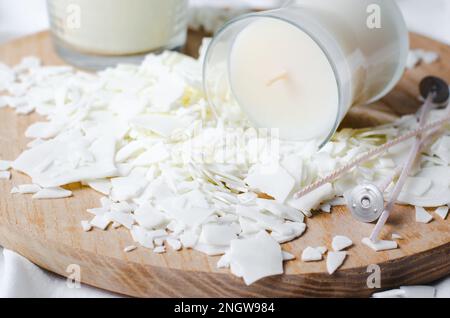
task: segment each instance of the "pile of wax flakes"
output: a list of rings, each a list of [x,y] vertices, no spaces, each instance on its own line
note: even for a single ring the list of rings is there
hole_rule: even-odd
[[[131,252],[139,245],[160,254],[168,250],[194,249],[209,255],[219,255],[218,268],[227,268],[250,284],[264,277],[283,273],[283,261],[293,260],[295,256],[283,251],[280,244],[299,238],[306,230],[305,217],[311,217],[316,213],[330,213],[332,206],[344,204],[343,194],[364,182],[376,183],[384,181],[403,163],[414,140],[395,146],[384,155],[360,166],[334,183],[327,184],[300,199],[293,199],[294,193],[361,154],[416,127],[418,119],[413,115],[403,117],[394,123],[370,129],[360,130],[345,129],[338,132],[328,144],[318,152],[316,142],[294,142],[280,141],[267,131],[258,131],[252,128],[238,108],[223,95],[222,106],[212,111],[202,91],[202,71],[203,47],[199,61],[175,52],[147,56],[141,65],[120,65],[95,74],[84,73],[67,66],[42,66],[37,58],[29,57],[13,68],[0,63],[0,90],[5,92],[0,98],[0,107],[11,107],[20,115],[36,112],[47,119],[29,126],[24,135],[32,140],[25,151],[14,161],[0,160],[0,178],[10,179],[10,168],[31,176],[32,183],[13,186],[11,194],[31,194],[34,199],[57,199],[71,196],[72,192],[61,187],[78,181],[103,194],[98,206],[87,210],[93,217],[81,223],[83,230],[126,227],[137,244],[124,247],[124,252]],[[415,205],[417,222],[430,222],[434,216],[422,207],[436,207],[436,215],[446,219],[450,197],[450,126],[446,126],[446,133],[434,142],[421,156],[400,197],[402,203]],[[332,274],[342,265],[353,242],[343,235],[336,235],[331,244],[333,251],[320,246],[309,247],[302,251],[301,260],[305,262],[326,260],[328,272]],[[376,251],[395,248],[400,235],[395,234],[391,240],[369,246]],[[439,119],[445,110],[433,110],[431,120]]]

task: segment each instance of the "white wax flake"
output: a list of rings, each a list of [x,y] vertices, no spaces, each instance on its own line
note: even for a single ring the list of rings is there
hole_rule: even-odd
[[[403,286],[399,289],[395,289],[377,293],[375,293],[371,296],[374,298],[416,298],[414,299],[423,298],[434,298],[436,295],[436,289],[431,286]]]
[[[198,235],[197,235],[191,231],[185,231],[184,233],[180,235],[180,240],[184,248],[193,248],[196,244],[198,240]]]
[[[196,245],[193,248],[193,249],[209,256],[219,256],[225,254],[229,248],[229,246],[217,245],[213,245],[202,243],[199,240]]]
[[[159,79],[155,86],[152,88],[151,95],[152,109],[159,111],[168,111],[172,109],[175,105],[177,101],[181,99],[184,93],[185,88],[185,84],[178,76],[170,75],[162,75]]]
[[[167,216],[163,213],[158,210],[154,207],[147,203],[142,205],[134,212],[134,216],[135,220],[139,225],[148,230],[159,228],[165,225],[169,222]]]
[[[423,62],[427,64],[431,64],[435,62],[439,59],[439,54],[436,52],[431,51],[427,51],[423,53],[421,57]]]
[[[149,166],[163,161],[169,158],[170,154],[167,149],[167,146],[161,143],[159,143],[155,145],[150,149],[140,155],[133,161],[133,165],[138,166]]]
[[[12,162],[10,161],[4,160],[0,160],[0,171],[6,171],[10,169],[11,167]]]
[[[131,206],[128,202],[124,201],[120,201],[122,202],[112,202],[109,207],[112,212],[118,212],[128,214],[126,213],[131,213],[133,210],[133,206]]]
[[[96,180],[88,180],[84,182],[86,184],[91,188],[96,191],[100,193],[105,195],[109,195],[112,187],[111,182],[109,179],[100,179]]]
[[[394,160],[393,160],[389,158],[381,158],[378,160],[380,167],[385,168],[395,168],[396,165],[395,164]]]
[[[14,67],[14,71],[17,73],[27,71],[38,68],[41,64],[41,63],[40,59],[34,56],[29,56],[22,58],[21,63]]]
[[[238,205],[236,208],[236,212],[238,215],[254,221],[258,223],[265,228],[272,231],[276,232],[281,235],[289,235],[293,233],[293,229],[284,227],[283,221],[279,218],[275,216],[263,213],[257,206],[248,206]]]
[[[38,192],[42,189],[39,185],[33,184],[22,184],[24,185],[19,185],[13,188],[11,191],[12,194],[18,193],[21,194],[34,194]]]
[[[270,167],[266,168],[261,166],[248,176],[244,181],[252,188],[258,190],[275,198],[278,202],[283,203],[289,195],[293,189],[295,184],[294,178],[287,173],[286,170],[280,167],[276,168]]]
[[[423,196],[412,201],[416,206],[437,207],[443,206],[448,204],[449,199],[450,195],[450,168],[443,166],[438,166],[436,167],[427,167],[422,169],[417,175],[423,177],[430,178],[432,181],[432,186],[430,190]]]
[[[148,235],[146,230],[139,226],[134,225],[136,226],[132,226],[130,233],[134,241],[138,243],[142,246],[151,249],[154,249],[153,238]]]
[[[55,187],[91,179],[100,179],[115,175],[117,171],[113,162],[115,147],[115,140],[112,136],[108,137],[100,137],[91,143],[86,137],[80,137],[78,131],[74,131],[68,134],[61,135],[42,144],[27,150],[20,155],[13,163],[13,168],[23,172],[31,176],[34,183],[41,185],[43,187]],[[73,155],[74,149],[91,155],[87,159],[87,163],[80,165],[73,165]]]
[[[122,250],[126,253],[128,253],[133,251],[137,249],[137,247],[133,245],[131,245],[126,247]]]
[[[104,214],[109,212],[109,208],[108,208],[100,207],[102,208],[97,208],[87,209],[86,211],[89,213],[94,215],[95,216],[100,215],[98,216],[104,215]]]
[[[202,192],[198,190],[192,190],[182,195],[182,198],[186,200],[186,208],[188,208],[195,207],[208,209],[210,206]]]
[[[134,219],[132,215],[120,212],[114,211],[112,211],[106,215],[111,220],[118,223],[119,224],[124,226],[128,229],[131,229],[134,223]]]
[[[125,161],[130,158],[134,157],[138,154],[144,151],[146,146],[144,145],[146,144],[139,140],[135,141],[133,141],[122,147],[117,153],[115,157],[115,161],[119,163],[121,163]]]
[[[301,258],[303,262],[312,262],[321,261],[323,258],[321,251],[316,248],[310,247],[308,247],[303,250]]]
[[[325,213],[331,213],[331,205],[329,204],[323,204],[320,208],[321,211]]]
[[[362,238],[362,243],[367,246],[373,250],[377,252],[395,249],[399,248],[397,242],[393,241],[385,240],[379,240],[375,242],[371,240],[369,239],[371,238]]]
[[[266,210],[275,215],[285,219],[297,222],[304,222],[304,215],[299,211],[293,208],[283,204],[281,204],[273,200],[260,199],[256,199],[257,205],[262,209]]]
[[[72,196],[72,191],[68,190],[58,187],[55,187],[51,188],[46,188],[42,189],[35,193],[32,197],[34,199],[58,199],[67,198]]]
[[[282,251],[283,261],[288,261],[296,259],[295,255],[292,254],[288,252],[284,251]]]
[[[448,206],[438,207],[434,212],[442,219],[445,220],[447,217],[449,211],[449,207]]]
[[[145,100],[140,98],[134,94],[126,92],[128,93],[124,93],[116,95],[111,101],[110,107],[111,111],[125,120],[129,120],[139,114],[144,110],[146,102]]]
[[[326,203],[333,207],[336,206],[345,206],[347,203],[344,197],[336,197]]]
[[[416,196],[422,196],[430,189],[432,185],[432,181],[430,179],[418,177],[409,177],[406,182],[402,191],[406,193],[406,194],[410,194]]]
[[[328,250],[327,247],[323,246],[319,246],[319,247],[314,248],[319,251],[322,255],[326,254]]]
[[[392,289],[394,290],[390,290],[382,292],[374,293],[372,296],[372,298],[383,298],[387,299],[394,298],[404,298],[405,294],[405,291],[401,289]]]
[[[436,290],[435,287],[431,286],[403,286],[399,288],[403,291],[404,291],[404,298],[416,298],[414,299],[423,298],[434,298],[436,294]]]
[[[232,240],[237,239],[238,232],[235,226],[227,224],[206,224],[202,226],[202,231],[200,237],[200,241],[208,244],[222,246],[228,246]]]
[[[425,208],[415,206],[416,218],[416,222],[428,224],[426,223],[430,223],[433,219],[433,216],[424,209]]]
[[[243,204],[248,204],[254,202],[258,197],[258,195],[256,193],[252,192],[245,192],[243,193],[242,193],[237,196],[240,203]]]
[[[149,182],[145,178],[129,176],[125,177],[113,178],[111,180],[111,196],[113,200],[118,201],[125,201],[139,196],[143,191]]]
[[[245,217],[239,217],[239,224],[241,228],[243,234],[254,234],[258,232],[263,229],[265,228],[262,226],[250,219]]]
[[[93,227],[89,221],[83,220],[82,222],[81,220],[81,225],[82,229],[84,232],[88,232],[91,231]]]
[[[338,235],[334,237],[332,241],[332,247],[335,252],[344,250],[345,249],[353,245],[353,244],[352,240],[345,236]]]
[[[230,254],[230,265],[231,271],[243,277],[245,283],[249,285],[265,277],[269,276],[278,275],[283,273],[283,257],[280,245],[264,231],[261,231],[253,237],[242,239],[233,240],[231,243]]]
[[[445,163],[450,164],[450,136],[444,136],[437,141],[435,143],[431,148],[431,150],[430,154],[434,155],[438,157],[444,161]]]
[[[159,254],[165,253],[166,251],[164,246],[158,246],[154,248],[153,251],[154,253]]]
[[[132,121],[132,125],[137,128],[145,130],[149,130],[161,136],[165,137],[169,137],[177,130],[182,130],[190,123],[184,120],[174,116],[171,116],[154,114],[152,115],[146,115],[138,117]]]
[[[57,136],[63,127],[63,123],[47,122],[37,122],[28,127],[28,128],[25,133],[26,138],[33,138],[48,139]]]
[[[102,208],[109,209],[113,203],[114,202],[107,197],[101,197],[100,199],[100,203]]]
[[[409,69],[413,69],[414,68],[421,62],[425,63],[426,64],[431,64],[435,62],[439,59],[439,54],[436,52],[430,51],[426,51],[422,49],[414,49],[409,52],[406,63],[406,67]]]
[[[165,241],[167,241],[167,243],[173,250],[178,251],[182,248],[182,244],[181,243],[178,239],[169,238]]]
[[[391,238],[393,240],[403,240],[403,238],[400,234],[394,233],[392,233]]]
[[[104,214],[105,215],[96,215],[90,222],[90,224],[94,227],[104,231],[105,230],[106,230],[109,225],[112,221]]]
[[[198,226],[207,218],[214,213],[214,209],[208,208],[191,207],[190,209],[185,209],[183,205],[177,204],[177,199],[167,199],[161,204],[161,208],[168,216],[177,220],[187,226],[194,227]]]
[[[230,266],[230,256],[229,252],[226,252],[225,254],[221,256],[217,263],[217,268],[229,268]]]
[[[154,240],[154,244],[157,246],[163,246],[164,244],[164,239],[160,238],[155,238]]]
[[[4,97],[0,96],[0,109],[5,108],[7,105],[8,107],[8,104],[5,99]]]
[[[287,222],[286,224],[288,229],[292,233],[288,234],[281,234],[275,231],[272,232],[271,235],[277,242],[281,244],[284,243],[289,242],[299,237],[305,232],[306,228],[306,224],[297,222]]]
[[[420,59],[414,51],[409,51],[407,58],[406,65],[406,66],[408,69],[412,69],[415,68],[420,61]]]
[[[7,180],[11,179],[11,172],[7,171],[0,171],[0,179]]]
[[[291,155],[284,157],[281,163],[281,164],[286,171],[295,179],[296,183],[296,184],[300,184],[302,180],[303,174],[303,159],[301,156],[295,155]]]
[[[119,223],[115,221],[113,221],[111,226],[112,226],[113,229],[117,229],[123,226],[122,225],[122,224]]]
[[[334,195],[334,191],[332,185],[328,183],[300,198],[296,199],[292,199],[288,201],[288,205],[302,211],[310,211],[319,207],[321,203],[332,198]]]
[[[345,260],[347,256],[347,252],[329,252],[327,256],[326,262],[327,268],[328,273],[331,275],[340,267],[341,267]]]

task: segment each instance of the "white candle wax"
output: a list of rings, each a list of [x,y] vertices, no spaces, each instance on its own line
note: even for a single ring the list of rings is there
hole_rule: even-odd
[[[215,36],[207,52],[204,69],[204,87],[208,99],[219,112],[221,108],[239,105],[256,127],[279,128],[282,139],[301,140],[315,139],[322,144],[329,140],[352,105],[370,103],[386,95],[400,79],[403,72],[409,47],[407,29],[400,11],[392,0],[297,0],[280,9],[245,15],[230,22]]]
[[[52,31],[58,39],[76,50],[90,54],[109,55],[123,55],[140,54],[166,48],[170,49],[183,44],[186,35],[188,0],[53,0],[48,0],[49,12],[52,23]]]
[[[280,20],[269,18],[262,18],[244,29],[237,37],[232,48],[230,58],[230,80],[231,88],[237,100],[252,121],[259,127],[274,128],[279,128],[281,137],[295,139],[299,136],[303,139],[311,139],[319,136],[326,137],[335,122],[338,111],[338,86],[332,67],[327,57],[319,46],[307,34],[291,24]]]

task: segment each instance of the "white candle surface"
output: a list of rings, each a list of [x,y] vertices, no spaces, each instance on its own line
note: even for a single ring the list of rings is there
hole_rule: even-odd
[[[139,54],[165,48],[175,41],[181,45],[183,41],[177,41],[175,37],[180,36],[184,39],[187,21],[188,0],[54,0],[49,0],[49,12],[52,18],[52,29],[56,36],[68,45],[86,53],[106,55],[122,55]]]
[[[239,33],[234,42],[230,55],[230,85],[236,99],[250,119],[259,127],[270,128],[279,128],[281,137],[286,139],[305,140],[321,137],[325,138],[333,127],[338,116],[338,84],[332,67],[327,57],[315,41],[303,31],[287,22],[272,18],[261,18],[248,26]]]
[[[393,0],[294,0],[279,9],[249,14],[235,19],[226,25],[213,39],[205,57],[204,74],[205,93],[210,103],[217,109],[229,105],[238,105],[247,115],[254,126],[265,128],[278,128],[282,139],[299,140],[316,140],[322,145],[328,141],[352,105],[371,103],[383,97],[392,89],[402,76],[408,52],[408,32],[400,11]]]

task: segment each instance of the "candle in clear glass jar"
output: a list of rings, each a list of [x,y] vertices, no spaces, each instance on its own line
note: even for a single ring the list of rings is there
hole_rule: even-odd
[[[62,56],[75,64],[83,63],[82,57],[83,53],[85,60],[91,58],[94,64],[101,61],[98,57],[102,56],[106,64],[113,64],[116,59],[120,62],[120,57],[129,57],[141,55],[151,52],[177,48],[182,46],[186,39],[188,0],[48,0],[48,8],[51,21],[51,28],[57,49]],[[73,61],[69,60],[77,57],[78,52],[78,60]],[[108,63],[108,58],[114,62]]]
[[[295,140],[318,140],[323,143],[330,139],[351,105],[369,103],[380,98],[390,91],[400,78],[403,72],[408,51],[408,35],[402,15],[394,2],[390,0],[297,0],[280,9],[247,15],[230,22],[216,35],[207,52],[204,69],[204,84],[206,93],[211,103],[218,108],[228,103],[239,105],[256,127],[279,128],[281,138]]]

